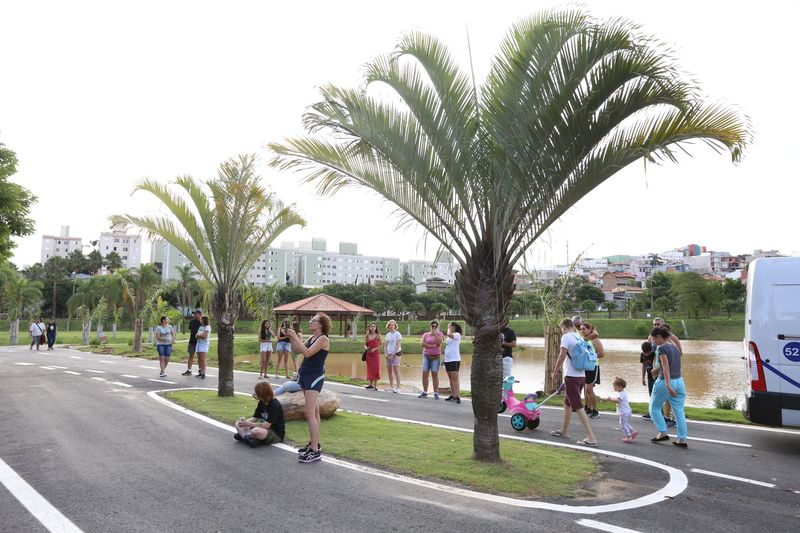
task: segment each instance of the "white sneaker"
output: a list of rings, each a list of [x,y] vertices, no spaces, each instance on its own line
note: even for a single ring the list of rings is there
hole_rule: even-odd
[[[399,389],[397,388],[393,388],[392,391],[394,393],[398,393],[399,391]]]
[[[167,376],[167,374],[165,373],[161,373],[159,377],[162,378],[166,378]]]

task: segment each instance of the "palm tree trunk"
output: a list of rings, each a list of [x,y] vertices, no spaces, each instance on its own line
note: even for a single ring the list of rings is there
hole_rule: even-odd
[[[212,311],[215,319],[218,338],[217,348],[218,354],[218,396],[234,396],[234,376],[233,372],[234,356],[234,325],[240,310],[240,302],[235,294],[229,293],[228,288],[220,285],[213,296]]]
[[[500,331],[507,323],[507,311],[513,292],[513,278],[510,267],[496,272],[491,258],[484,262],[474,256],[472,264],[478,266],[468,271],[461,269],[456,274],[456,295],[465,320],[474,332],[471,377],[472,404],[474,417],[473,450],[473,459],[484,462],[500,463],[498,420],[498,405],[501,399],[502,369]],[[490,249],[484,257],[492,257]]]
[[[551,325],[545,325],[544,329],[545,355],[545,390],[548,394],[554,392],[560,385],[562,381],[562,369],[558,368],[555,379],[551,376],[560,351],[560,340],[561,334],[559,328]]]
[[[56,302],[57,304],[56,292],[57,284],[55,280],[54,280],[53,284],[52,293],[52,318],[55,319],[56,315]]]
[[[16,345],[18,341],[19,322],[19,318],[16,318],[11,324],[9,339],[10,341],[9,345]]]
[[[133,346],[134,352],[142,352],[142,319],[137,317],[134,321],[134,333]]]

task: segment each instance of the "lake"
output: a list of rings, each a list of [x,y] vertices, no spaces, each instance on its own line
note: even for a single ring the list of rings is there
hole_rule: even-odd
[[[684,352],[682,360],[682,371],[687,391],[686,405],[696,407],[713,407],[713,398],[723,395],[733,396],[741,401],[746,389],[747,375],[741,342],[719,341],[688,341],[681,341]],[[612,381],[618,376],[627,380],[630,400],[636,402],[648,402],[647,386],[641,386],[641,366],[639,362],[641,340],[621,339],[602,339],[606,355],[601,361],[601,384],[596,389],[601,396],[613,394]],[[514,353],[514,375],[521,382],[515,386],[515,392],[524,393],[543,389],[544,379],[544,338],[518,338],[518,348]],[[361,353],[332,353],[327,358],[326,371],[331,374],[339,374],[355,378],[366,378],[366,366],[361,360]],[[402,357],[401,378],[405,386],[421,387],[421,355],[406,354]],[[470,375],[471,354],[462,354],[461,389],[470,389]],[[443,366],[440,372],[440,384],[447,387],[448,381]],[[388,383],[385,365],[381,368],[381,383]]]

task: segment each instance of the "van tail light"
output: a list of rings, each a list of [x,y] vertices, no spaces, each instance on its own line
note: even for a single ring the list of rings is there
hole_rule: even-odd
[[[748,368],[749,366],[751,385],[751,390],[756,391],[765,391],[767,390],[763,367],[758,348],[754,341],[750,341],[749,345]]]

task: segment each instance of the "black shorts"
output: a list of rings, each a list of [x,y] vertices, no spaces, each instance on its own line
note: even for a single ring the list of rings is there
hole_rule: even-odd
[[[600,368],[598,364],[593,371],[585,371],[585,384],[600,385]]]
[[[444,363],[446,371],[447,372],[458,372],[460,368],[460,361],[454,361],[450,362],[446,362]]]
[[[194,343],[189,343],[188,346],[188,350],[187,350],[189,354],[193,354],[196,353],[196,342]]]

